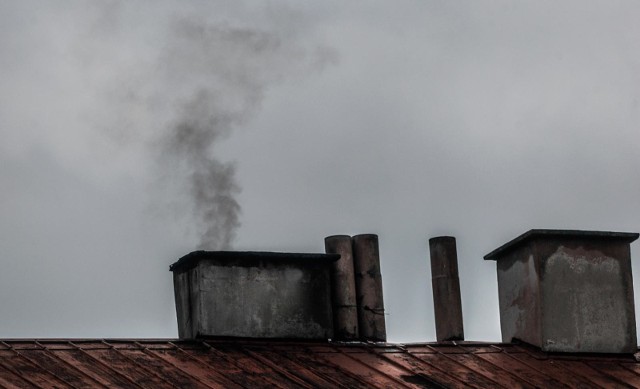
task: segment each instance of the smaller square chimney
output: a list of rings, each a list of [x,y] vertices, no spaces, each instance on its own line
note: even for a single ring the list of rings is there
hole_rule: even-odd
[[[630,255],[630,243],[637,239],[640,234],[615,232],[560,230],[530,230],[485,256],[484,260],[496,260],[497,266],[502,341],[507,342],[517,339],[540,347],[543,351],[558,352],[633,353],[637,350],[636,325]]]
[[[262,338],[326,339],[333,337],[330,279],[330,268],[332,263],[341,257],[336,254],[315,254],[255,252],[209,251],[195,251],[181,258],[169,268],[173,273],[179,338],[193,338],[205,336],[220,336]]]

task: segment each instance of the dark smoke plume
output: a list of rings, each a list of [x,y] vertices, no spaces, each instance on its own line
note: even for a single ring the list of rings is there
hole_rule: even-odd
[[[216,154],[218,145],[235,128],[247,122],[258,110],[266,89],[271,85],[283,79],[285,75],[295,72],[300,65],[309,65],[305,52],[276,33],[248,29],[215,26],[191,20],[184,20],[174,25],[167,49],[161,60],[165,78],[173,83],[178,113],[161,139],[162,158],[171,160],[171,168],[179,172],[178,179],[189,192],[192,204],[192,212],[201,235],[200,247],[211,250],[230,249],[240,223],[239,217],[241,208],[235,197],[241,189],[235,177],[235,168],[232,163],[220,161]],[[312,57],[311,66],[322,65],[328,58],[326,52],[318,51]]]
[[[202,232],[200,244],[202,248],[217,250],[230,248],[237,229],[240,225],[239,219],[240,207],[235,198],[240,189],[235,179],[235,169],[231,163],[225,163],[216,159],[212,147],[222,136],[226,134],[240,117],[229,113],[217,112],[215,102],[206,91],[200,91],[184,109],[183,116],[164,140],[166,151],[187,165],[187,185],[193,204],[193,211]]]

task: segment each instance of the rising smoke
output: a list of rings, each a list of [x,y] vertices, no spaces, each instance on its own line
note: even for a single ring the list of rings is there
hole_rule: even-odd
[[[201,232],[200,247],[218,250],[230,248],[237,229],[240,225],[239,216],[241,207],[235,198],[240,189],[235,177],[235,169],[232,163],[218,161],[212,148],[242,117],[239,113],[217,111],[217,105],[211,94],[205,90],[200,90],[183,109],[182,116],[163,139],[165,153],[182,162],[187,166],[186,185],[193,203],[193,212]]]
[[[234,129],[248,123],[249,119],[258,112],[267,88],[291,75],[295,77],[307,70],[319,69],[332,57],[327,50],[316,50],[311,53],[283,33],[208,23],[206,20],[190,18],[172,23],[167,43],[160,58],[161,79],[165,80],[174,98],[171,104],[175,114],[160,138],[162,166],[169,166],[180,185],[189,192],[194,223],[200,234],[200,248],[212,250],[230,249],[240,223],[241,208],[236,197],[240,191],[233,163],[221,161],[217,155],[220,141],[228,137]]]
[[[287,9],[277,6],[226,5],[190,2],[154,2],[153,6],[125,1],[90,2],[72,11],[52,7],[42,14],[53,14],[57,24],[69,29],[59,29],[68,40],[49,38],[61,45],[65,68],[82,87],[76,95],[84,97],[72,107],[90,119],[87,126],[115,140],[120,148],[130,151],[141,170],[152,170],[151,208],[176,221],[176,225],[188,225],[187,235],[198,234],[200,248],[212,250],[230,249],[240,223],[241,207],[237,199],[240,189],[232,156],[224,158],[224,141],[235,130],[252,131],[251,120],[258,113],[269,89],[280,83],[307,77],[335,60],[335,53],[318,43],[310,30]]]

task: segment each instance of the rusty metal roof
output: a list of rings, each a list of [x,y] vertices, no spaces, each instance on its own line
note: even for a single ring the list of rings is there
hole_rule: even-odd
[[[269,387],[285,388],[340,387],[422,388],[427,387],[475,388],[592,387],[640,387],[640,365],[632,355],[556,355],[543,353],[528,345],[463,342],[408,344],[393,344],[281,341],[269,340],[212,339],[194,341],[172,340],[0,340],[0,387],[15,388],[31,387],[58,388],[75,387],[190,388],[242,388]]]

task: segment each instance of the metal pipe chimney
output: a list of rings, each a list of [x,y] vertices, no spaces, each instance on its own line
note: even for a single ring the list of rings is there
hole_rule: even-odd
[[[354,272],[352,245],[351,237],[347,235],[333,235],[325,238],[325,250],[327,254],[340,254],[340,259],[332,263],[331,272],[331,284],[334,326],[334,335],[337,340],[354,340],[358,339],[358,316],[356,300],[356,288]]]
[[[358,315],[359,330],[360,338],[365,340],[380,341],[386,341],[386,329],[384,313],[384,307],[378,241],[378,236],[374,234],[355,235],[352,240],[356,288],[356,296]]]
[[[446,236],[430,238],[429,240],[434,307],[436,331],[436,337],[438,342],[454,340],[464,340],[463,322],[460,287],[458,271],[456,241],[454,237]]]

